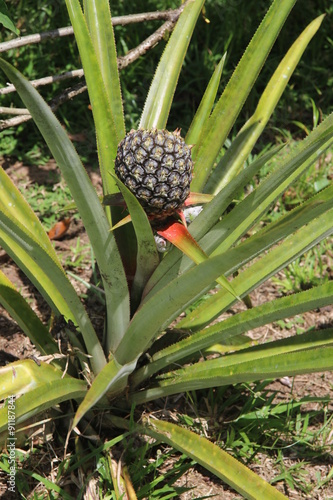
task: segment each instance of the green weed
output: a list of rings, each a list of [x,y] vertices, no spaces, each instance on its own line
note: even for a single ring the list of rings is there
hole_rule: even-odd
[[[19,186],[22,193],[29,202],[35,213],[37,213],[44,226],[47,231],[59,220],[61,209],[65,208],[72,200],[72,199],[69,189],[61,182],[53,185],[49,184],[45,185],[41,185],[37,183],[23,185],[23,183]]]
[[[82,243],[80,237],[78,237],[75,246],[70,246],[70,256],[66,257],[64,264],[66,268],[72,269],[70,268],[76,269],[85,267],[89,266],[90,270],[91,259],[90,261],[91,251],[91,245],[89,244]]]
[[[272,282],[278,286],[282,293],[296,292],[309,289],[313,286],[326,283],[332,278],[330,274],[332,267],[332,239],[328,238],[289,265],[281,274],[283,278],[272,278]]]

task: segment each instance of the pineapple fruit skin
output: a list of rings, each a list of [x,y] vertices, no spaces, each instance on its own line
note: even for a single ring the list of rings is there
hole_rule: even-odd
[[[179,131],[172,132],[157,129],[147,130],[138,129],[130,131],[119,144],[115,164],[115,173],[120,179],[135,196],[151,219],[162,220],[174,214],[182,207],[190,192],[190,185],[192,178],[193,162],[191,156],[191,147],[186,144]]]

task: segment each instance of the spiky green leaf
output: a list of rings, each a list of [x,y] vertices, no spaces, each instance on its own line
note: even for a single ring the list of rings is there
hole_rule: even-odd
[[[41,363],[39,367],[33,360],[22,360],[0,368],[0,390],[1,398],[6,398],[17,393],[24,394],[15,400],[15,423],[19,424],[28,418],[64,401],[71,399],[82,399],[86,393],[87,387],[85,381],[79,380],[63,374],[63,372],[45,363]],[[0,433],[8,429],[8,410],[5,405],[0,411]]]
[[[252,471],[232,457],[227,453],[204,437],[170,422],[164,421],[149,417],[145,419],[143,424],[135,424],[131,423],[131,429],[138,433],[147,435],[159,442],[161,441],[176,449],[190,457],[202,466],[224,481],[246,498],[254,500],[264,500],[268,499],[277,500],[282,500],[287,498]],[[129,429],[130,425],[129,421],[112,415],[109,420],[112,424],[125,429]]]
[[[332,208],[316,219],[312,220],[309,224],[290,236],[283,242],[268,253],[263,255],[250,266],[244,270],[232,281],[232,285],[237,294],[242,297],[247,294],[262,283],[323,239],[333,233],[333,210]],[[225,293],[224,290],[220,290],[197,308],[179,323],[180,327],[193,329],[200,328],[210,322],[227,307],[231,305],[230,295]],[[242,252],[242,247],[237,247],[229,253],[231,260],[233,252],[235,257],[238,252]],[[228,255],[224,252],[225,261],[225,265],[228,265]]]
[[[98,150],[100,162],[100,169],[103,182],[104,195],[117,191],[112,179],[108,174],[109,169],[112,168],[116,154],[118,144],[120,140],[116,126],[107,92],[101,71],[100,62],[95,50],[89,31],[88,27],[78,0],[66,0],[67,8],[74,31],[80,54],[87,84],[90,101],[93,113],[96,130]],[[93,37],[96,44],[98,43],[94,35],[96,26],[96,18],[90,16],[92,20]]]
[[[329,282],[325,284],[300,293],[270,301],[261,305],[232,316],[221,322],[199,331],[156,353],[152,357],[151,362],[136,372],[132,379],[133,386],[135,386],[158,371],[189,356],[202,351],[207,348],[215,344],[223,343],[238,336],[243,333],[273,322],[312,310],[327,306],[333,303],[333,282]]]
[[[58,352],[58,349],[55,341],[45,326],[23,297],[15,288],[11,281],[0,271],[0,302],[2,305],[18,324],[23,331],[30,339],[38,350],[43,354],[50,354]]]
[[[99,64],[107,96],[110,105],[118,141],[124,137],[125,133],[124,115],[122,102],[115,41],[111,17],[110,5],[108,1],[104,0],[84,0],[84,14]]]
[[[214,110],[202,135],[202,140],[198,147],[195,166],[195,176],[192,185],[193,191],[202,191],[219,152],[224,144],[229,132],[239,113],[270,51],[272,46],[296,0],[275,0],[266,15],[248,46],[243,56],[226,87]]]
[[[15,85],[17,90],[25,104],[31,113],[36,124],[40,130],[61,170],[81,216],[93,248],[102,276],[105,292],[107,308],[107,335],[121,338],[129,322],[129,296],[126,278],[120,255],[114,237],[109,231],[110,227],[105,212],[76,151],[63,128],[48,106],[31,84],[14,68],[4,60],[0,60],[0,66]]]
[[[319,28],[325,15],[321,15],[309,24],[309,25],[302,33],[293,44],[277,68],[265,89],[259,101],[255,112],[240,130],[237,136],[214,170],[214,177],[209,183],[207,187],[207,191],[216,194],[228,184],[241,170],[252,149],[265,127],[293,73],[299,61],[307,46]]]
[[[115,177],[115,180],[122,194],[130,213],[136,236],[137,242],[137,247],[136,272],[133,280],[131,298],[134,303],[134,308],[138,305],[141,299],[143,290],[149,278],[158,265],[160,261],[155,242],[152,229],[146,214],[137,199],[123,183],[119,179]]]
[[[165,129],[175,90],[184,58],[198,17],[205,0],[194,0],[188,3],[179,18],[175,28],[169,40],[165,50],[160,60],[150,88],[140,121],[139,128],[148,129]]]
[[[319,372],[333,369],[333,329],[319,331],[296,336],[245,349],[239,352],[193,364],[182,369],[176,370],[163,375],[155,388],[144,390],[134,394],[131,400],[137,404],[169,395],[187,391],[220,386],[244,382],[251,382],[264,379],[273,379],[285,376],[293,376],[298,374]]]
[[[226,56],[226,53],[221,59],[214,72],[208,84],[205,92],[198,108],[194,116],[185,138],[186,143],[195,147],[192,150],[192,157],[195,161],[195,152],[196,150],[195,145],[200,142],[202,132],[207,121],[212,111],[220,81]]]

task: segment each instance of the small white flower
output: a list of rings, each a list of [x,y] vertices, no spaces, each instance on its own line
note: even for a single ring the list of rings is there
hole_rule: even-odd
[[[154,237],[156,243],[157,249],[159,252],[163,253],[169,249],[170,243],[163,238],[163,237],[156,235]]]
[[[203,208],[202,206],[194,206],[196,207],[191,207],[183,209],[183,212],[185,216],[186,220],[187,223],[189,224],[199,215]]]

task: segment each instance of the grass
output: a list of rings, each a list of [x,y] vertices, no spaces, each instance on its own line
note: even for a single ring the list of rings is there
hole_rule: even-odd
[[[243,384],[225,389],[210,390],[210,394],[202,395],[203,401],[197,401],[208,426],[210,438],[220,443],[223,448],[251,467],[270,462],[268,469],[274,469],[274,482],[284,481],[290,489],[301,493],[312,494],[328,482],[331,472],[323,476],[317,472],[316,481],[309,480],[308,469],[321,463],[326,454],[328,462],[332,444],[331,428],[333,417],[329,410],[330,396],[320,398],[308,397],[293,399],[293,387],[283,401],[275,401],[281,398],[276,390],[270,388],[268,380],[260,383],[248,385]],[[191,430],[197,430],[194,425]]]
[[[297,292],[311,288],[313,285],[322,284],[332,279],[333,258],[332,247],[332,238],[329,237],[289,265],[278,277],[273,278],[273,283],[279,286],[283,294],[293,292]],[[333,157],[331,149],[327,154],[321,157],[319,162],[314,165],[291,186],[277,202],[274,208],[267,216],[267,221],[272,221],[280,214],[288,212],[297,206],[303,201],[308,199],[329,185],[333,178]]]
[[[63,181],[58,182],[60,183],[43,185],[36,182],[34,183],[25,185],[21,182],[19,187],[26,200],[27,200],[34,211],[41,220],[46,231],[50,230],[53,225],[58,221],[61,216],[61,210],[65,208],[72,200],[72,199],[69,189],[64,185]]]
[[[277,285],[281,290],[285,294],[292,292],[297,292],[309,289],[316,285],[323,284],[329,281],[330,277],[329,270],[332,264],[332,254],[331,250],[332,246],[332,238],[329,238],[322,242],[301,257],[297,259],[286,268],[282,273],[283,279],[273,278],[273,283]]]
[[[294,399],[291,391],[284,401],[280,400],[278,392],[270,387],[268,380],[257,384],[245,384],[188,394],[178,405],[179,410],[173,413],[172,419],[200,434],[204,434],[234,455],[238,459],[255,468],[264,463],[270,467],[260,468],[261,473],[274,472],[274,483],[284,481],[289,491],[297,491],[300,498],[311,498],[327,485],[332,476],[332,470],[324,471],[315,465],[322,464],[326,455],[328,462],[332,444],[332,415],[329,410],[329,397]],[[112,429],[108,429],[109,438],[103,443],[86,440],[85,448],[82,448],[82,441],[70,442],[67,457],[63,457],[64,444],[59,434],[55,434],[42,444],[36,444],[37,440],[30,439],[31,445],[27,451],[18,450],[17,457],[20,469],[17,474],[17,488],[23,498],[63,498],[67,499],[82,498],[85,487],[89,485],[94,498],[121,498],[122,485],[116,485],[116,468],[120,463],[127,468],[128,477],[137,493],[137,499],[157,499],[180,498],[181,494],[192,494],[181,478],[195,463],[184,456],[163,445],[156,444],[127,433],[115,439],[112,438]],[[80,493],[75,495],[65,486],[68,481],[77,485]],[[0,469],[6,471],[9,465],[4,452],[0,459]],[[167,407],[157,413],[168,411]],[[70,418],[70,407],[66,416]],[[49,424],[46,419],[42,427]],[[306,475],[311,468],[311,476]],[[193,498],[198,498],[193,490]]]
[[[70,246],[70,255],[65,260],[64,266],[68,269],[78,269],[89,266],[91,269],[91,254],[92,250],[90,244],[86,244],[81,241],[80,237],[78,237],[77,241],[75,246]]]

